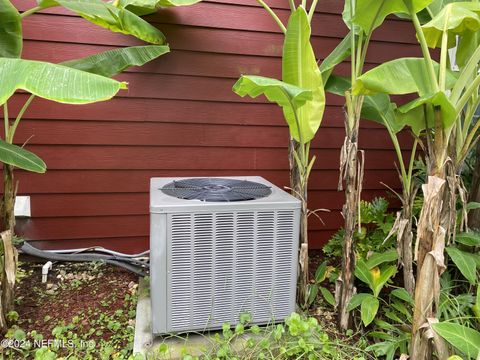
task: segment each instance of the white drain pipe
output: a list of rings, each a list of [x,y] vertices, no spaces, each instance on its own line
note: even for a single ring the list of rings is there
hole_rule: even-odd
[[[42,268],[42,283],[46,283],[47,281],[47,276],[50,269],[51,271],[52,267],[52,263],[53,262],[49,261],[45,263]]]

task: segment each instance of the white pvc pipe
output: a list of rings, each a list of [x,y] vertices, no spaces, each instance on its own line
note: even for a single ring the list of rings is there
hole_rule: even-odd
[[[42,270],[42,283],[46,283],[47,282],[47,278],[49,270],[52,269],[52,263],[53,262],[49,261],[43,265]]]

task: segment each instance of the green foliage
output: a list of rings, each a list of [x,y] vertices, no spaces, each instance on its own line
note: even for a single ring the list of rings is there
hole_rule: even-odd
[[[133,348],[135,311],[138,297],[135,290],[124,295],[122,307],[114,311],[107,311],[117,301],[116,293],[102,301],[102,307],[91,307],[84,313],[75,314],[68,323],[61,321],[57,322],[50,333],[41,333],[35,330],[26,332],[18,325],[13,325],[7,332],[4,338],[13,344],[4,348],[5,359],[57,359],[64,358],[81,360],[108,359],[114,359],[123,360],[130,359]],[[75,285],[74,279],[65,283],[61,283],[62,287],[78,287],[86,284]],[[10,319],[14,322],[20,320],[17,313],[11,312]],[[45,324],[53,320],[48,316],[44,320]],[[51,340],[47,348],[42,340]],[[101,339],[96,341],[91,339],[95,336]],[[91,272],[97,271],[93,267]],[[60,299],[54,299],[57,303]]]
[[[460,233],[456,234],[455,241],[458,243],[468,246],[480,246],[480,233],[476,232],[463,232],[465,233]]]
[[[304,105],[297,109],[297,123],[295,127],[290,126],[290,132],[292,137],[302,144],[311,141],[315,135],[322,121],[325,107],[325,97],[323,81],[310,40],[311,30],[307,13],[303,7],[298,7],[291,15],[289,19],[283,48],[282,63],[282,81],[311,91],[312,97]]]
[[[416,13],[422,10],[434,0],[357,0],[356,12],[353,21],[353,22],[362,28],[365,33],[371,33],[376,28],[381,25],[388,15],[396,13],[400,13],[409,14],[412,10]]]
[[[29,171],[39,173],[44,173],[46,170],[46,164],[38,156],[27,150],[14,144],[10,144],[0,139],[0,162],[7,164]]]
[[[333,259],[341,257],[342,251],[342,243],[344,235],[344,229],[342,228],[337,231],[327,243],[323,246],[322,250],[325,254],[325,255],[331,259]]]
[[[142,46],[113,50],[80,59],[58,64],[20,59],[23,41],[21,18],[44,8],[61,5],[81,15],[94,23],[122,33],[134,35],[141,39],[154,43],[164,43],[163,35],[155,28],[142,19],[125,10],[116,8],[99,0],[38,0],[39,7],[26,11],[21,16],[9,0],[1,0],[0,7],[0,43],[2,44],[0,52],[0,104],[4,106],[5,140],[0,142],[0,161],[25,170],[41,173],[46,172],[46,165],[38,156],[12,143],[19,123],[34,97],[33,95],[57,102],[73,104],[86,104],[110,99],[121,89],[125,89],[127,84],[109,78],[134,65],[140,66],[169,51],[168,46]],[[7,102],[17,90],[26,90],[32,94],[20,111],[14,122],[10,124]]]
[[[368,253],[373,252],[382,253],[395,247],[395,237],[391,237],[385,241],[394,223],[395,219],[394,215],[388,211],[389,203],[383,198],[376,198],[370,202],[362,201],[360,205],[360,211],[362,223],[361,232],[355,232],[356,248],[357,256],[362,259],[366,259]],[[323,248],[323,252],[330,258],[340,257],[342,250],[343,229],[340,229],[329,241]]]
[[[387,264],[380,267],[376,266],[377,265],[370,266],[363,259],[359,259],[356,266],[355,275],[358,279],[367,284],[370,289],[373,293],[376,298],[384,286],[396,273],[397,269],[395,265],[389,265]],[[387,261],[391,261],[389,255],[387,254],[384,260]],[[384,254],[375,254],[381,256]]]
[[[398,116],[396,109],[396,105],[392,103],[388,95],[380,93],[368,96],[365,96],[361,112],[362,118],[376,122],[386,127],[392,135],[399,133],[404,127],[406,125],[395,117]],[[331,76],[326,85],[326,90],[331,93],[341,96],[348,90],[351,88],[351,83],[349,79],[341,76]]]
[[[478,314],[476,314],[476,298],[469,283],[464,280],[458,274],[455,267],[451,266],[442,275],[440,282],[441,290],[439,299],[438,314],[437,318],[441,321],[455,322],[460,325],[471,327],[474,327],[480,325]]]
[[[337,46],[321,63],[319,68],[322,75],[323,81],[325,86],[334,68],[340,63],[350,56],[351,52],[351,37],[353,36],[350,31],[347,35]]]
[[[118,81],[94,74],[87,73],[60,65],[29,60],[0,58],[0,80],[2,84],[0,88],[0,104],[2,105],[14,94],[16,90],[22,89],[40,97],[62,103],[77,104],[86,104],[98,101],[108,100],[117,94],[120,89],[126,89],[126,84]]]
[[[375,340],[374,344],[368,346],[366,350],[371,351],[377,356],[385,356],[385,360],[392,360],[398,357],[402,353],[408,353],[411,339],[411,327],[413,314],[414,300],[406,290],[402,288],[396,288],[388,294],[388,298],[384,298],[385,306],[382,306],[374,321],[373,328],[367,335]],[[465,281],[460,281],[452,278],[453,269],[450,269],[441,276],[441,289],[438,310],[438,320],[456,324],[463,327],[475,328],[479,326],[475,312],[476,300],[478,297],[473,296],[469,291],[469,287],[465,285]],[[358,306],[359,302],[369,294],[358,294],[359,299],[354,297],[351,302],[352,306]]]
[[[473,285],[478,281],[477,273],[477,269],[476,256],[473,254],[458,249],[458,248],[452,246],[445,248],[448,254],[459,270],[466,279]]]
[[[107,77],[112,77],[133,66],[141,66],[154,59],[170,51],[169,47],[165,45],[147,45],[145,46],[138,46],[116,49],[103,52],[94,55],[79,59],[63,62],[62,65],[95,74]]]
[[[446,251],[453,262],[462,275],[468,280],[471,285],[475,285],[479,280],[478,272],[480,268],[480,255],[475,252],[475,247],[480,244],[480,237],[478,233],[472,232],[464,233],[457,234],[456,239],[457,245],[447,246]]]
[[[382,64],[359,77],[353,87],[354,93],[369,95],[379,93],[392,95],[397,94],[417,93],[420,97],[399,108],[401,114],[398,120],[412,127],[418,135],[420,130],[433,128],[435,114],[438,114],[438,131],[443,131],[445,139],[442,143],[430,144],[430,150],[442,155],[436,157],[440,167],[447,155],[450,136],[455,144],[452,148],[452,156],[456,162],[455,166],[460,166],[478,138],[477,130],[479,129],[478,120],[475,115],[478,105],[478,89],[480,85],[480,76],[477,71],[480,54],[477,32],[480,28],[479,5],[475,2],[437,1],[423,5],[432,5],[428,10],[432,19],[421,27],[414,7],[409,8],[408,12],[414,23],[424,58],[401,58]],[[457,53],[459,70],[455,75],[451,73],[448,58],[448,48],[456,45],[458,38],[459,44]],[[427,47],[436,47],[440,45],[441,49],[440,64],[433,61]],[[455,126],[457,131],[452,131]]]
[[[404,301],[410,305],[414,306],[413,305],[414,303],[412,296],[403,288],[397,288],[391,292],[391,295],[399,299]]]
[[[454,323],[443,322],[441,323],[431,324],[435,332],[436,332],[462,353],[472,359],[477,359],[480,353],[480,332],[470,328]]]
[[[98,0],[38,0],[40,7],[45,8],[56,6],[61,6],[79,15],[88,21],[111,31],[134,36],[146,42],[154,44],[163,45],[166,41],[165,37],[162,32],[138,16],[126,9],[116,7],[109,3]]]
[[[140,16],[151,14],[162,8],[181,6],[186,6],[196,4],[202,0],[117,0],[112,3],[118,7],[125,8],[134,13]]]
[[[442,40],[443,34],[446,33],[448,37],[448,48],[451,48],[457,45],[456,36],[468,32],[475,32],[480,30],[480,4],[468,2],[455,2],[446,5],[441,10],[430,22],[422,26],[426,41],[429,47],[434,48],[440,48]]]
[[[366,297],[362,300],[361,307],[361,319],[364,325],[364,326],[368,326],[374,319],[377,314],[379,306],[379,300],[374,296],[370,295]]]
[[[301,107],[309,100],[312,99],[312,91],[305,89],[274,79],[258,76],[251,76],[243,75],[236,83],[232,90],[242,97],[248,95],[254,98],[260,95],[265,95],[269,101],[274,102],[281,106],[283,110],[285,118],[289,126],[290,130],[298,134],[298,131],[292,130],[299,127],[297,110]]]
[[[21,22],[20,15],[16,9],[9,0],[0,0],[0,18],[1,22],[0,33],[0,57],[7,58],[19,58],[21,54],[23,43]]]
[[[367,350],[373,352],[376,356],[383,357],[387,360],[392,360],[398,357],[399,355],[408,353],[409,346],[411,339],[410,329],[411,325],[414,300],[406,290],[402,288],[397,288],[390,292],[384,300],[386,305],[381,308],[380,313],[374,321],[373,330],[366,335],[375,340],[375,343],[367,347]]]
[[[410,126],[415,134],[419,135],[425,128],[433,126],[433,114],[428,107],[426,112],[423,106],[427,104],[442,110],[442,123],[445,128],[451,128],[456,121],[458,112],[454,101],[442,91],[439,91],[429,78],[427,65],[423,58],[401,58],[380,65],[362,75],[354,85],[354,92],[370,95],[379,94],[399,94],[418,93],[418,98],[404,105],[399,107],[393,122],[398,122],[397,126],[400,128],[406,125]],[[452,89],[457,82],[457,77],[447,69],[444,71],[445,77],[445,88]],[[435,72],[439,72],[440,66],[438,63],[432,61],[432,67]]]
[[[367,72],[359,77],[353,88],[354,93],[359,94],[371,95],[380,93],[387,94],[394,94],[399,95],[403,94],[418,93],[420,97],[429,96],[436,93],[432,87],[428,78],[428,73],[425,62],[423,58],[400,58],[384,63]],[[447,88],[452,88],[455,83],[456,77],[451,72],[447,72]],[[434,62],[434,67],[437,72],[440,67],[438,63]]]
[[[312,140],[321,123],[325,106],[325,98],[321,73],[317,65],[310,41],[310,26],[306,11],[300,6],[290,17],[285,37],[282,61],[282,81],[258,76],[242,76],[233,87],[233,91],[242,96],[248,95],[254,97],[265,95],[269,101],[274,102],[281,106],[292,138],[303,145]]]
[[[383,253],[374,253],[369,256],[366,262],[366,266],[370,269],[372,269],[384,263],[388,262],[392,262],[398,259],[398,254],[396,250],[392,249],[387,251]]]
[[[392,261],[396,261],[397,258],[395,250],[383,253],[374,253],[367,260],[359,259],[356,264],[355,272],[355,276],[369,287],[373,294],[363,293],[359,293],[353,296],[347,308],[350,311],[354,309],[360,305],[360,309],[361,319],[364,325],[367,326],[372,323],[376,316],[380,305],[379,298],[380,292],[388,281],[396,274],[397,270],[396,265],[389,265]]]
[[[199,356],[195,356],[185,351],[182,359],[227,360],[245,360],[274,359],[278,360],[299,359],[316,360],[342,359],[365,360],[363,349],[364,345],[361,341],[351,346],[344,341],[332,338],[324,331],[315,318],[307,317],[293,312],[286,320],[285,324],[269,325],[265,327],[252,326],[247,322],[242,322],[232,330],[229,324],[224,324],[221,333],[217,333],[209,338],[212,345],[212,349],[207,349]],[[169,359],[169,349],[166,342],[160,346],[156,359]],[[243,344],[239,346],[237,341]]]
[[[308,291],[307,302],[304,306],[307,308],[315,304],[319,291],[325,301],[331,306],[335,306],[335,299],[332,293],[324,286],[321,285],[327,278],[332,268],[329,269],[326,261],[325,261],[319,265],[316,271],[313,283],[308,285]]]

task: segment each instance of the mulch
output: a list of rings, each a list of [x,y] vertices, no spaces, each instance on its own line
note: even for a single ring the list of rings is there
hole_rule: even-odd
[[[47,284],[41,284],[41,272],[42,264],[28,263],[23,263],[22,267],[28,274],[17,284],[16,295],[17,303],[15,309],[19,315],[18,325],[26,332],[35,330],[46,338],[50,338],[53,328],[61,322],[69,324],[75,316],[79,316],[81,324],[87,327],[89,323],[89,310],[101,309],[102,313],[111,314],[123,307],[125,295],[131,290],[133,284],[137,284],[138,280],[137,276],[122,269],[107,265],[102,265],[97,269],[92,269],[92,265],[86,263],[54,264],[48,276]],[[92,335],[92,340],[108,339],[109,334],[105,333],[101,336]]]

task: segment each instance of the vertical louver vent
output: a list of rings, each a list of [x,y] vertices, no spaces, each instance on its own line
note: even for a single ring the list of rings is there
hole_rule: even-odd
[[[272,320],[285,318],[294,308],[294,297],[290,296],[295,290],[295,256],[297,241],[295,237],[295,210],[272,210],[270,211],[238,211],[226,212],[169,214],[167,227],[171,233],[167,267],[169,271],[167,289],[167,301],[169,308],[169,328],[173,331],[199,330],[220,327],[224,322],[235,323],[243,312],[250,313],[255,323],[267,323]]]

